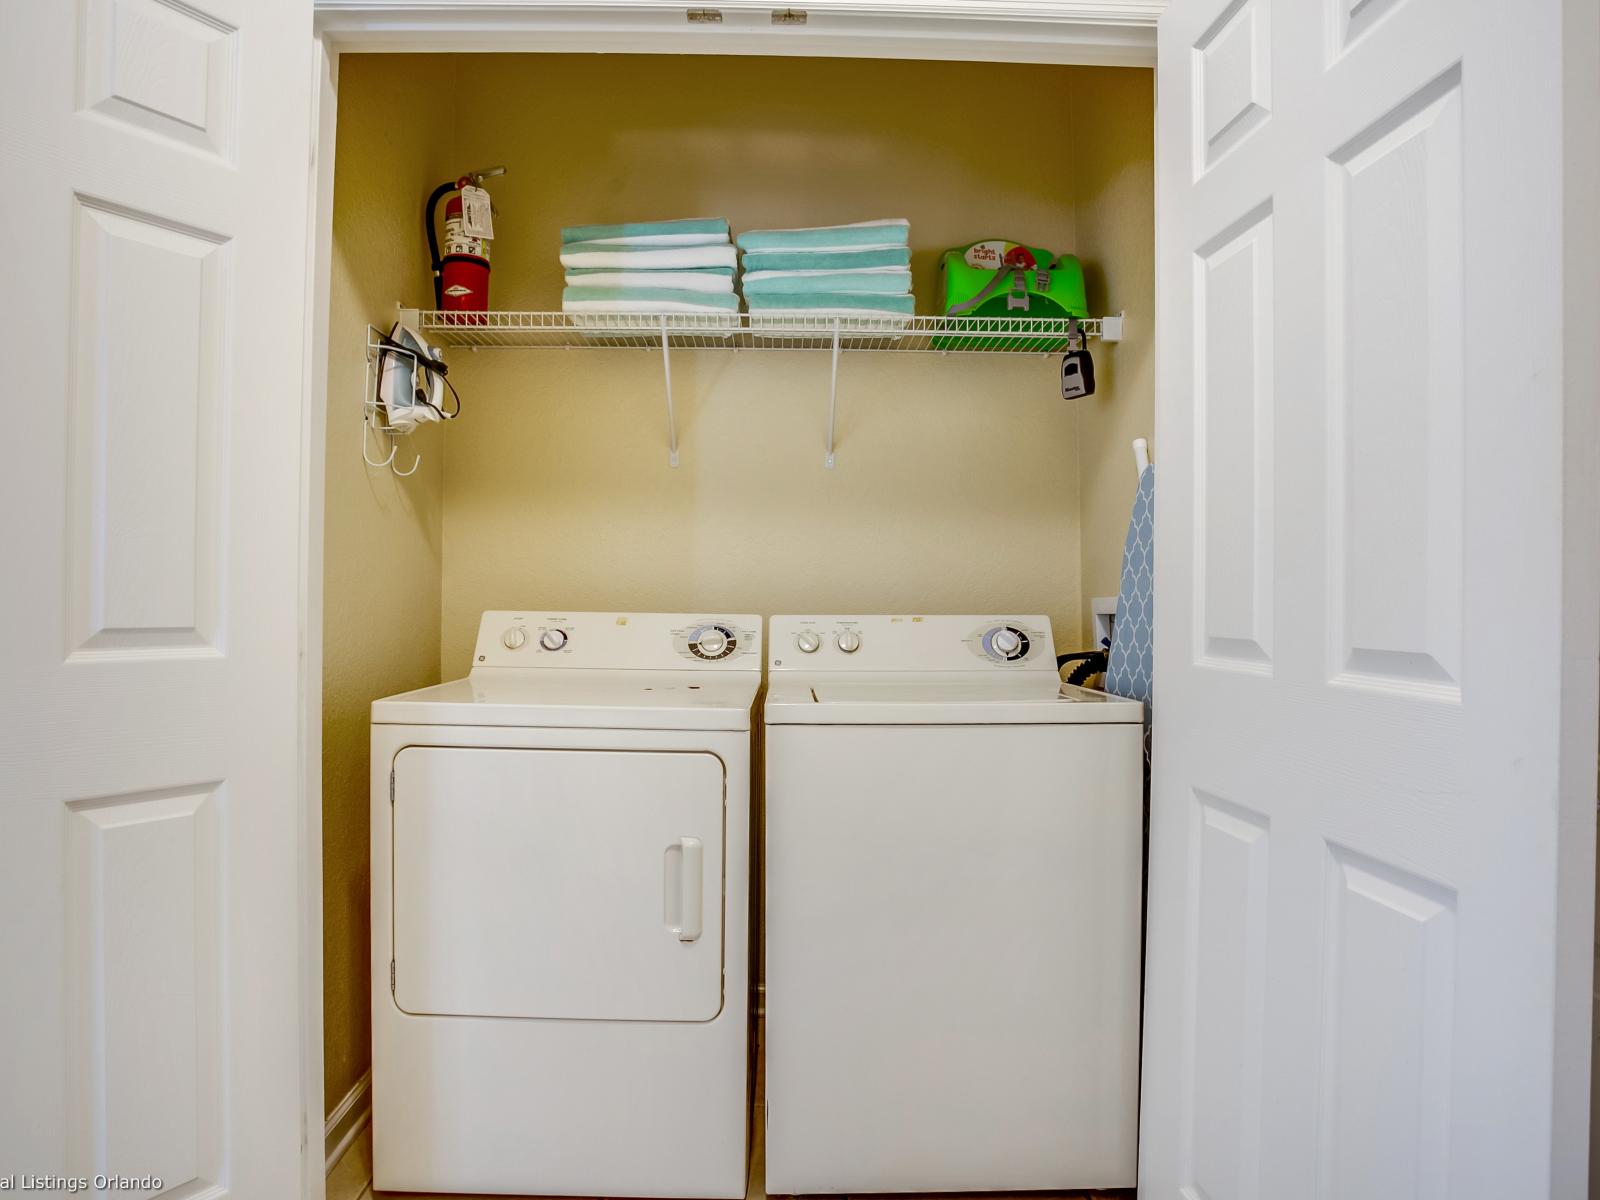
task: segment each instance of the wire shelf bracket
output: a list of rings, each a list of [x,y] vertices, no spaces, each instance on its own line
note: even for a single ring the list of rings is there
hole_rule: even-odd
[[[835,465],[835,453],[838,375],[841,336],[840,329],[840,319],[836,317],[833,324],[827,439],[827,450],[824,464],[827,469],[833,469]]]
[[[669,449],[669,467],[677,468],[680,462],[673,396],[670,355],[670,338],[666,318],[663,314],[661,325],[661,334],[660,339],[665,390],[665,396]]]

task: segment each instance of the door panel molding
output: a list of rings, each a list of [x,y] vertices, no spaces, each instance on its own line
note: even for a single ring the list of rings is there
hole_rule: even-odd
[[[222,653],[226,427],[232,394],[227,375],[232,238],[89,196],[74,195],[75,272],[70,303],[76,329],[69,374],[69,508],[73,516],[70,661],[120,656],[208,657]]]
[[[68,849],[70,1058],[74,1065],[76,1160],[89,1175],[127,1173],[126,1163],[160,1177],[168,1188],[218,1186],[229,1155],[224,1114],[229,1055],[223,1036],[224,946],[219,916],[226,904],[222,851],[227,788],[211,783],[72,802],[64,806]]]

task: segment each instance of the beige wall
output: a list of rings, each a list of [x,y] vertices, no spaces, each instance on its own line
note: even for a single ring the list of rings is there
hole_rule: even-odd
[[[448,66],[449,60],[345,56],[341,64],[331,286],[325,535],[323,775],[325,1102],[330,1110],[359,1079],[369,1063],[368,716],[373,698],[437,681],[444,442],[437,430],[421,433],[399,451],[403,463],[418,448],[424,457],[416,474],[404,479],[364,466],[359,454],[366,323],[387,327],[399,296],[422,296],[427,278],[420,200],[444,176],[447,127],[416,82]]]
[[[456,371],[470,414],[451,430],[445,505],[442,668],[447,675],[465,667],[478,615],[488,605],[663,609],[733,607],[756,611],[1037,609],[1053,617],[1065,646],[1079,643],[1081,544],[1121,543],[1128,496],[1095,507],[1104,529],[1080,524],[1080,412],[1059,400],[1053,360],[845,356],[841,370],[838,468],[822,469],[828,361],[820,354],[678,354],[673,367],[684,451],[678,471],[666,466],[659,363],[651,354],[458,354]],[[492,296],[495,307],[557,307],[561,288],[557,230],[564,223],[723,214],[739,229],[899,216],[910,218],[919,309],[937,311],[938,252],[984,236],[1010,236],[1062,251],[1077,247],[1083,150],[1137,119],[1098,110],[1134,95],[1145,124],[1132,153],[1150,156],[1150,73],[945,63],[784,59],[497,56],[472,60],[470,90],[485,111],[526,114],[520,122],[465,122],[458,139],[463,163],[508,163],[512,172],[492,185],[499,211]],[[1115,203],[1105,176],[1118,154],[1100,151],[1088,198],[1095,209]],[[550,120],[572,95],[585,96],[580,119]],[[1115,89],[1118,73],[1138,84]]]
[[[1151,86],[1149,71],[849,60],[520,56],[346,56],[341,65],[328,464],[325,840],[328,1105],[340,1098],[367,1063],[367,708],[373,698],[465,671],[479,614],[488,607],[783,611],[1026,610],[1049,614],[1062,647],[1079,645],[1084,579],[1113,592],[1133,477],[1125,439],[1150,428]],[[668,467],[659,353],[455,352],[449,361],[465,404],[461,421],[418,436],[424,468],[404,484],[363,467],[356,453],[362,331],[399,301],[428,302],[419,208],[431,185],[452,172],[497,163],[512,169],[491,184],[497,207],[492,300],[496,308],[559,307],[558,227],[581,222],[724,214],[736,229],[907,216],[920,312],[937,312],[938,252],[982,237],[1005,236],[1085,257],[1094,312],[1128,308],[1132,341],[1095,350],[1102,393],[1089,403],[1059,400],[1056,358],[846,354],[841,365],[838,467],[823,469],[829,358],[813,352],[675,353],[673,364],[683,466]],[[454,113],[436,100],[469,96],[472,108]]]
[[[1082,540],[1081,585],[1085,601],[1081,635],[1084,646],[1090,642],[1089,598],[1117,595],[1128,518],[1137,482],[1131,440],[1145,436],[1155,457],[1154,432],[1154,84],[1151,72],[1102,68],[1077,70],[1073,76],[1075,109],[1095,121],[1095,134],[1075,141],[1077,250],[1085,263],[1090,310],[1095,313],[1127,312],[1127,339],[1108,353],[1095,352],[1098,394],[1078,402]]]
[[[1051,397],[1054,363],[848,357],[841,367],[840,437],[836,470],[823,469],[827,356],[768,353],[684,355],[673,371],[681,424],[682,467],[668,468],[658,356],[575,353],[533,359],[510,354],[481,355],[461,377],[470,416],[452,430],[446,490],[443,663],[446,674],[465,670],[481,610],[498,606],[682,611],[717,608],[751,612],[1037,610],[1073,627],[1078,611],[1077,469],[1071,411]]]

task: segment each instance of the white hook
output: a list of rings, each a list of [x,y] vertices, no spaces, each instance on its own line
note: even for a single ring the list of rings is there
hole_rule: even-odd
[[[1150,464],[1148,449],[1148,441],[1144,438],[1133,439],[1132,446],[1136,464],[1137,472],[1141,477]]]
[[[409,470],[401,471],[395,468],[392,461],[393,457],[393,452],[391,452],[391,460],[390,469],[395,476],[403,478],[411,475],[415,473],[420,465],[420,452],[415,452],[412,466]]]
[[[397,448],[397,444],[391,434],[390,441],[390,449],[386,458],[381,461],[375,461],[368,455],[369,431],[373,422],[364,416],[362,423],[361,439],[363,460],[369,467],[378,468],[390,467],[394,460]]]
[[[381,469],[387,467],[395,476],[403,478],[414,474],[420,466],[420,452],[416,453],[411,467],[403,472],[395,466],[398,447],[398,441],[395,434],[391,432],[387,434],[390,442],[390,449],[386,457],[380,461],[375,461],[369,456],[368,447],[371,428],[375,423],[375,419],[364,418],[362,422],[362,459],[369,467]],[[379,428],[379,434],[384,432]]]

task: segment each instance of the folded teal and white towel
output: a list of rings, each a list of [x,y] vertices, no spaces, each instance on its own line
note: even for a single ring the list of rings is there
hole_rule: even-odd
[[[882,219],[873,221],[824,227],[746,231],[737,236],[737,245],[744,250],[807,250],[830,251],[855,248],[907,246],[909,241],[909,222],[904,219]]]
[[[911,290],[911,275],[908,270],[888,268],[848,272],[761,272],[743,275],[742,288],[747,298],[771,294],[852,293],[865,293],[881,295],[904,295]]]
[[[697,275],[718,276],[731,282],[736,273],[736,268],[725,266],[677,268],[671,272],[677,275]],[[582,276],[615,273],[617,268],[572,267],[566,270],[567,276]],[[653,278],[665,273],[656,271],[639,272]]]
[[[747,296],[747,305],[752,315],[770,316],[787,315],[820,315],[869,316],[879,314],[914,315],[914,297],[907,295],[880,295],[867,293],[819,292],[815,293],[774,293]]]
[[[736,267],[738,254],[731,243],[660,247],[641,247],[617,246],[589,241],[568,244],[563,247],[560,256],[561,265],[568,268],[604,268],[616,270],[672,270],[708,267]]]
[[[740,300],[732,293],[714,293],[664,288],[625,288],[570,287],[563,289],[562,312],[620,313],[738,313]]]
[[[600,225],[582,225],[561,228],[561,239],[563,246],[575,243],[590,242],[608,245],[655,246],[720,244],[729,242],[729,224],[724,218],[702,218]]]
[[[741,257],[745,273],[767,271],[812,270],[840,271],[844,270],[908,268],[910,264],[910,251],[908,245],[835,251],[793,250],[746,250]]]
[[[610,271],[580,268],[566,272],[565,281],[569,287],[614,289],[671,289],[705,293],[733,293],[733,272],[731,268],[716,268],[705,270],[663,271]]]

